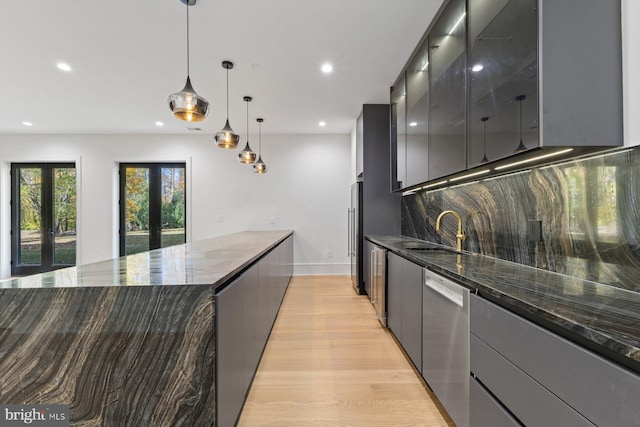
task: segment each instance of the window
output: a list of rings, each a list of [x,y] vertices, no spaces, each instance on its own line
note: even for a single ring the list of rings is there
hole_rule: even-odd
[[[74,163],[44,163],[22,164],[15,163],[11,167],[12,209],[12,275],[27,275],[72,266],[76,264],[76,172]]]
[[[134,164],[124,163],[120,165],[120,255],[123,256],[184,243],[186,242],[186,220],[185,163],[138,163]]]

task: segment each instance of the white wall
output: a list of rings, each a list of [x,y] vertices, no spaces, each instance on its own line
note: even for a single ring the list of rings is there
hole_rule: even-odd
[[[78,263],[83,264],[111,258],[118,255],[117,167],[119,162],[149,161],[184,161],[187,165],[187,191],[188,241],[246,230],[273,229],[294,229],[294,274],[349,274],[349,260],[346,255],[347,211],[350,201],[351,135],[263,135],[263,159],[270,169],[266,175],[252,173],[251,167],[236,161],[237,150],[229,151],[215,147],[212,137],[207,135],[0,135],[0,278],[8,278],[10,271],[10,166],[11,162],[42,161],[76,161],[78,177]],[[251,137],[252,147],[257,150],[257,137]],[[215,221],[218,216],[222,216],[223,222]]]

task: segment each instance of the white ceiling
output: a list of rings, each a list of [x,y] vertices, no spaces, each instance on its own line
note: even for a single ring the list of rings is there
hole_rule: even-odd
[[[205,122],[189,123],[173,118],[167,105],[167,96],[182,89],[186,79],[186,6],[178,0],[54,0],[0,0],[0,77],[3,101],[0,105],[0,134],[31,133],[187,133],[187,127],[201,127],[203,133],[213,134],[225,124],[225,71],[221,66],[222,60],[232,60],[236,67],[229,72],[230,96],[230,122],[236,131],[244,134],[246,127],[246,104],[241,100],[246,94],[255,98],[249,106],[251,132],[255,131],[255,117],[264,116],[263,133],[349,133],[363,103],[388,103],[389,89],[441,4],[442,0],[201,0],[190,8],[191,80],[196,91],[213,105]],[[325,76],[319,69],[324,62],[333,63],[334,73]],[[62,60],[72,67],[72,72],[60,72],[55,65]],[[156,120],[166,123],[162,128],[155,126]],[[317,126],[321,119],[328,124],[323,128]],[[23,126],[22,121],[33,122],[31,127]]]

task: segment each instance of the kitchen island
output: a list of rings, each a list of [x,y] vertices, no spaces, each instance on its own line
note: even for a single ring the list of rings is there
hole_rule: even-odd
[[[292,273],[292,231],[248,231],[100,262],[7,281],[0,283],[0,404],[68,404],[71,425],[111,426],[232,426],[237,417]]]

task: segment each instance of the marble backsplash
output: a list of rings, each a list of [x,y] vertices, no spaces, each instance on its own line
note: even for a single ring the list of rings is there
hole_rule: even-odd
[[[455,246],[457,223],[452,215],[443,216],[441,232],[435,232],[436,217],[444,210],[452,209],[461,215],[466,236],[462,249],[481,254],[634,291],[640,293],[640,147],[632,149],[622,149],[590,157],[431,191],[425,191],[402,197],[402,235]]]

